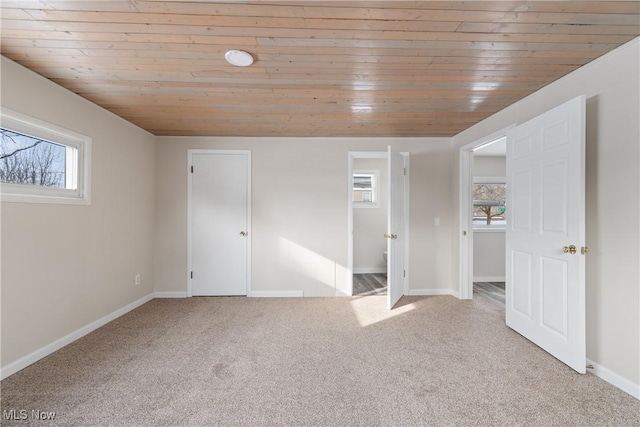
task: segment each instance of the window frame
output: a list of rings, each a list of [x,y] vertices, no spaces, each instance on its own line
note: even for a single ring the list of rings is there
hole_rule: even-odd
[[[505,224],[498,224],[494,225],[480,224],[473,221],[473,211],[474,207],[472,198],[471,205],[472,210],[471,213],[471,218],[472,228],[473,232],[506,232],[507,226],[505,220]],[[473,198],[473,187],[477,184],[500,184],[507,185],[506,179],[507,178],[503,176],[499,177],[483,177],[474,177],[473,179],[471,192]]]
[[[353,185],[353,180],[356,175],[369,175],[373,176],[372,192],[373,200],[372,202],[360,202],[353,200],[353,192],[351,196],[352,198],[352,204],[354,208],[363,209],[375,209],[380,207],[380,170],[353,170],[351,178]],[[357,190],[352,184],[352,192],[359,191],[361,190]]]
[[[92,139],[87,136],[3,107],[0,110],[0,124],[2,128],[74,149],[75,159],[66,155],[67,167],[66,181],[69,186],[69,180],[75,181],[75,189],[65,188],[55,188],[31,185],[0,183],[0,202],[7,202],[61,204],[90,205],[91,173],[91,147]]]

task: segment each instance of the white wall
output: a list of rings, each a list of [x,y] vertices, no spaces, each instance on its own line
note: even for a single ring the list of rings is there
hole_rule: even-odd
[[[473,236],[473,282],[505,282],[505,231],[501,230],[483,230],[481,231],[474,231]]]
[[[635,39],[622,47],[562,78],[454,137],[455,147],[466,145],[514,123],[522,123],[581,94],[587,97],[586,123],[587,129],[586,173],[587,199],[587,245],[592,249],[587,259],[586,282],[587,314],[587,356],[620,384],[626,384],[637,393],[640,382],[640,196],[640,132],[639,128],[640,106],[640,39]],[[456,157],[452,178],[454,189],[458,188],[458,162]]]
[[[500,281],[505,281],[505,230],[485,230],[480,231],[474,230],[473,235],[473,282]],[[474,156],[474,177],[506,177],[506,156]]]
[[[1,237],[2,335],[1,356],[3,368],[89,324],[153,292],[154,284],[152,263],[153,249],[154,211],[154,136],[11,61],[2,56],[1,69],[2,106],[88,136],[92,138],[92,189],[90,206],[17,203],[2,202],[1,207]],[[139,273],[143,283],[134,287],[134,276]]]
[[[388,159],[361,159],[355,158],[353,162],[353,170],[379,170],[379,204],[377,208],[353,208],[353,263],[354,273],[374,273],[386,272],[386,264],[383,258],[383,253],[387,247],[387,243],[383,236],[387,231],[388,203]]]
[[[415,289],[434,289],[451,293],[452,210],[451,203],[450,165],[452,161],[451,139],[447,138],[244,138],[200,137],[158,137],[156,150],[157,165],[155,277],[157,292],[185,292],[187,287],[187,148],[252,149],[253,176],[252,269],[252,291],[302,290],[305,296],[333,296],[338,291],[347,292],[347,236],[348,212],[347,207],[348,151],[385,151],[389,143],[399,150],[411,152],[411,191],[410,288]],[[441,227],[434,227],[433,217],[442,217]],[[305,188],[300,192],[302,182]]]
[[[499,177],[506,178],[506,156],[488,156],[474,155],[474,177]]]

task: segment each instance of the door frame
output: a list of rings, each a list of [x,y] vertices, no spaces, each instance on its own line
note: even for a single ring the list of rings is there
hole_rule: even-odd
[[[354,227],[353,215],[354,211],[352,202],[353,186],[353,182],[351,178],[354,170],[353,163],[353,159],[388,159],[388,151],[348,151],[348,181],[347,204],[348,217],[347,238],[347,286],[345,290],[336,289],[336,296],[353,296],[353,253],[354,249],[353,234],[353,225]],[[406,177],[404,181],[405,201],[404,205],[405,221],[405,226],[404,235],[406,236],[405,243],[405,264],[404,269],[406,273],[404,284],[403,294],[408,296],[409,290],[408,286],[410,274],[409,266],[410,228],[409,220],[410,220],[410,152],[400,152],[404,157],[406,172]]]
[[[459,148],[459,219],[458,223],[459,227],[458,233],[459,239],[459,284],[458,295],[459,299],[473,299],[473,235],[471,190],[473,185],[474,169],[474,150],[490,144],[499,139],[506,137],[508,130],[512,129],[517,125],[513,124]]]
[[[252,200],[252,183],[251,179],[252,173],[252,154],[251,150],[235,150],[213,149],[187,149],[187,165],[186,169],[187,177],[187,269],[185,273],[187,282],[187,297],[192,297],[192,280],[191,276],[192,266],[192,180],[191,166],[193,165],[193,156],[200,154],[221,155],[225,154],[244,155],[247,157],[247,234],[247,281],[246,296],[251,296],[252,284],[251,267],[252,243],[252,210],[251,206]]]

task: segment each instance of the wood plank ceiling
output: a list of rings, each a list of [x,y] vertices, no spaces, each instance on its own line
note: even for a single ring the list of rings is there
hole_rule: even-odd
[[[99,1],[2,0],[2,54],[157,135],[302,136],[452,136],[575,69],[640,35],[640,1],[272,1],[240,0],[221,2],[190,1],[116,0]],[[256,60],[252,67],[233,67],[225,62],[224,53],[231,48],[249,51]]]

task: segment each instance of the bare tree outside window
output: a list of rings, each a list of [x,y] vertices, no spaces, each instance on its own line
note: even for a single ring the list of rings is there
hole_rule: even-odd
[[[1,136],[0,145],[0,182],[10,184],[20,184],[61,188],[65,188],[66,182],[66,146],[36,138],[0,127]]]
[[[473,202],[473,219],[474,223],[479,223],[483,222],[487,225],[491,225],[493,220],[506,220],[506,208],[505,204],[506,198],[506,185],[503,183],[474,183]]]

